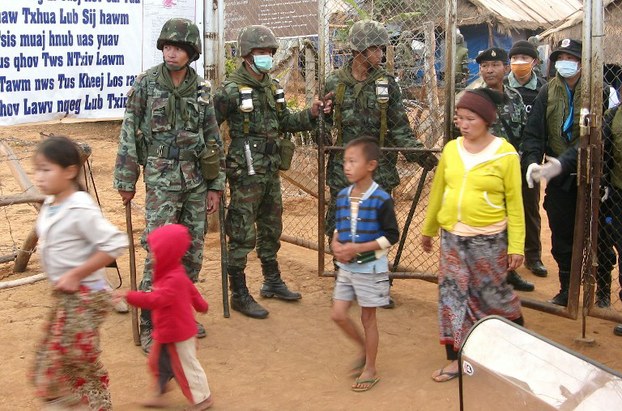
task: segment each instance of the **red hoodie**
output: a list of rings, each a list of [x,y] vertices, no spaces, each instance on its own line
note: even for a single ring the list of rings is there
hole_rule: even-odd
[[[129,304],[152,311],[153,330],[153,338],[160,343],[168,343],[185,341],[197,334],[197,326],[195,322],[193,307],[196,311],[204,313],[208,311],[208,305],[187,275],[181,261],[183,256],[189,248],[191,239],[188,230],[185,226],[177,224],[171,224],[157,228],[150,233],[147,239],[154,261],[153,283],[152,292],[130,291],[126,298]]]

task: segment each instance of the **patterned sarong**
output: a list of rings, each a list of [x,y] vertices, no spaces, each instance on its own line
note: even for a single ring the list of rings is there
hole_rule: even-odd
[[[63,399],[89,405],[90,410],[112,410],[110,393],[108,388],[109,382],[108,373],[99,359],[101,351],[100,346],[99,329],[111,307],[111,296],[109,291],[92,291],[82,285],[78,292],[71,294],[55,291],[53,294],[52,307],[44,327],[44,335],[36,353],[31,379],[36,388],[36,395],[44,400]]]
[[[499,234],[468,237],[458,236],[442,230],[441,237],[441,251],[439,273],[439,309],[440,343],[446,345],[453,345],[454,350],[458,350],[464,338],[475,322],[489,315],[498,315],[513,321],[521,316],[520,300],[506,280],[507,274],[507,235],[505,231]]]

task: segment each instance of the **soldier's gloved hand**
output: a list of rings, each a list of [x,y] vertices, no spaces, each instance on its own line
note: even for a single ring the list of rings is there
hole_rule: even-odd
[[[601,196],[600,200],[601,202],[605,202],[609,197],[610,187],[606,185],[600,187]]]
[[[553,178],[561,174],[562,168],[560,161],[556,157],[545,156],[546,161],[543,165],[539,165],[535,163],[529,164],[526,174],[526,178],[529,188],[533,188],[534,182],[538,182],[542,179],[549,181]]]
[[[526,173],[526,180],[529,188],[533,188],[535,183],[539,182],[541,177],[540,174],[542,166],[538,164],[534,163],[531,163],[528,167]]]
[[[545,155],[545,162],[542,166],[540,174],[541,178],[548,181],[562,173],[562,166],[560,162],[557,158],[548,156]]]
[[[420,165],[428,170],[431,170],[438,165],[438,160],[434,153],[430,152],[426,152],[424,153],[423,153],[418,162]]]

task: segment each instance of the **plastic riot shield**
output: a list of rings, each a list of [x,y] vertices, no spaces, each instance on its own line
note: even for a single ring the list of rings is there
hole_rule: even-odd
[[[459,359],[461,366],[460,393],[461,410],[592,410],[599,409],[622,410],[622,374],[617,372],[498,316],[491,316],[477,322],[466,337],[461,348]]]

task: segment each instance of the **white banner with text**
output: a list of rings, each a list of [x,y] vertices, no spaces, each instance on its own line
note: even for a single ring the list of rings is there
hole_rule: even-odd
[[[106,119],[122,117],[129,88],[139,73],[160,62],[162,58],[156,47],[156,39],[163,24],[169,17],[184,17],[196,21],[197,5],[195,0],[3,0],[0,4],[0,125],[8,125],[65,119]]]

